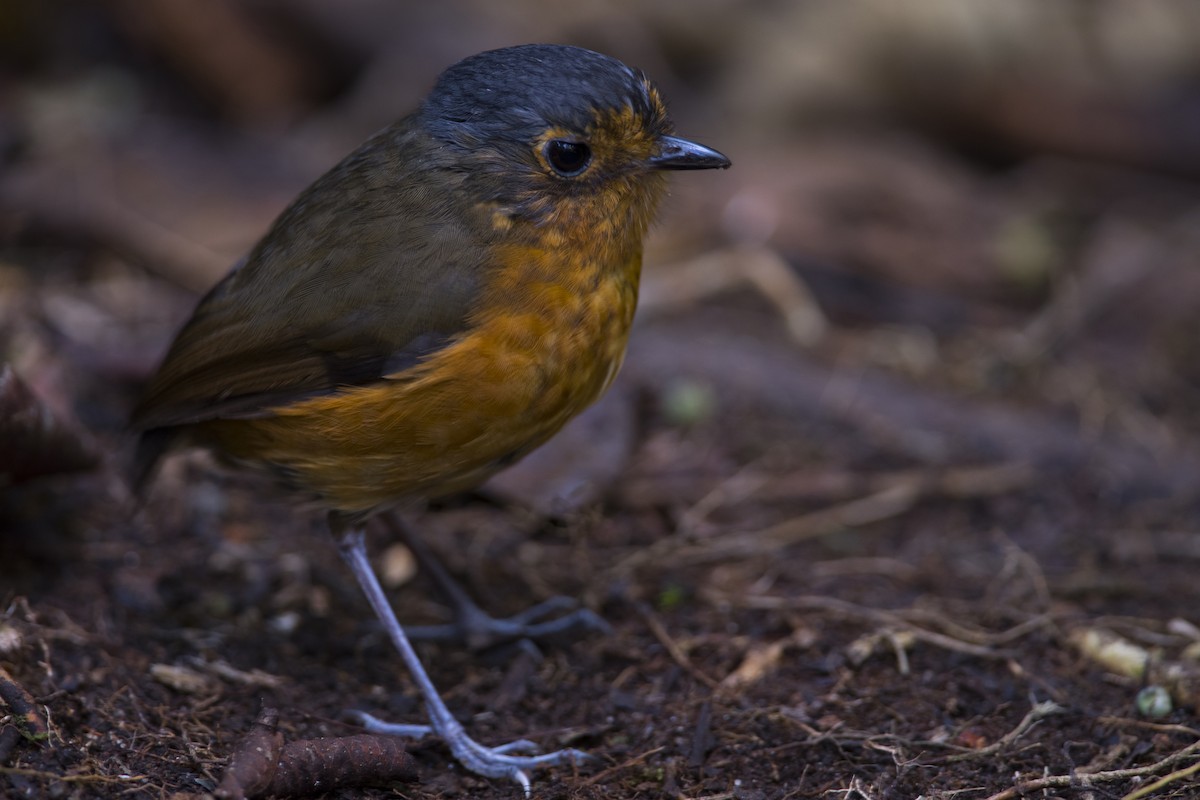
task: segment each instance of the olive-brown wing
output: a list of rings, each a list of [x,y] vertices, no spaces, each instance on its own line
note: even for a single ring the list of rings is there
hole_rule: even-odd
[[[487,265],[486,224],[470,202],[455,191],[456,173],[439,169],[426,139],[401,123],[373,138],[300,195],[247,258],[205,297],[174,342],[132,418],[134,427],[141,430],[175,427],[211,419],[260,415],[271,407],[395,375],[450,340],[465,327]]]

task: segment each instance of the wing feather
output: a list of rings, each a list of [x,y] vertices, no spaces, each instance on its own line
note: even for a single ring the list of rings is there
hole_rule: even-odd
[[[479,235],[491,228],[470,216],[482,211],[455,205],[454,182],[462,178],[449,169],[430,180],[439,167],[437,149],[405,119],[370,140],[300,195],[278,220],[241,266],[237,267],[203,299],[174,342],[133,416],[133,427],[144,431],[186,425],[211,419],[262,415],[271,407],[392,376],[449,341],[466,326],[487,266],[487,244]]]

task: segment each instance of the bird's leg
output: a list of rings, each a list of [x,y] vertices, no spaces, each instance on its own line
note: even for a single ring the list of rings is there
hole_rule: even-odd
[[[471,772],[490,778],[509,778],[522,786],[527,798],[530,794],[530,783],[525,771],[533,768],[591,759],[588,755],[573,748],[537,756],[515,756],[510,753],[535,749],[533,742],[521,740],[496,747],[487,747],[472,740],[450,712],[419,660],[409,640],[397,619],[369,562],[362,527],[343,529],[339,519],[331,514],[330,523],[339,544],[339,550],[399,653],[422,696],[430,722],[429,726],[411,725],[392,725],[365,714],[359,715],[367,729],[377,733],[419,737],[430,731],[445,741],[458,761]]]
[[[480,650],[499,644],[523,640],[538,641],[568,634],[609,631],[609,624],[588,608],[578,608],[551,619],[545,617],[574,608],[576,602],[566,597],[553,597],[510,617],[496,618],[484,612],[449,573],[422,538],[395,513],[381,515],[391,531],[403,541],[413,554],[419,566],[435,583],[455,612],[455,622],[443,625],[410,627],[409,634],[413,640],[463,640],[471,649]]]

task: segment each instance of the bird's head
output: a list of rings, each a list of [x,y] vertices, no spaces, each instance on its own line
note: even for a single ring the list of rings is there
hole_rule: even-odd
[[[494,226],[507,229],[525,224],[564,236],[635,236],[641,240],[665,189],[664,170],[727,168],[731,162],[719,152],[673,135],[673,126],[660,93],[644,75],[613,58],[581,48],[555,45],[526,45],[485,52],[462,61],[443,72],[420,110],[420,122],[444,151],[441,163],[463,173],[464,184],[491,212]]]

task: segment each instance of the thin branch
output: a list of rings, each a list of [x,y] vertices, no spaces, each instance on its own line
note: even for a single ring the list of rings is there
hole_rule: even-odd
[[[715,689],[719,686],[719,682],[703,672],[693,664],[688,656],[673,638],[669,634],[653,612],[646,605],[639,604],[638,611],[654,636],[667,651],[672,660],[696,679],[711,689]]]
[[[957,754],[949,757],[947,761],[951,762],[967,760],[992,755],[1003,750],[1022,736],[1040,720],[1053,715],[1063,713],[1066,709],[1050,701],[1046,701],[1034,705],[1018,724],[1015,728],[993,743],[983,748],[966,753]]]
[[[1088,787],[1103,783],[1139,778],[1154,774],[1194,755],[1200,750],[1200,740],[1155,763],[1141,767],[1091,773],[1077,772],[1065,775],[1053,775],[1022,782],[1001,792],[989,796],[986,800],[1010,800],[1028,793],[1046,789],[1076,787]]]

